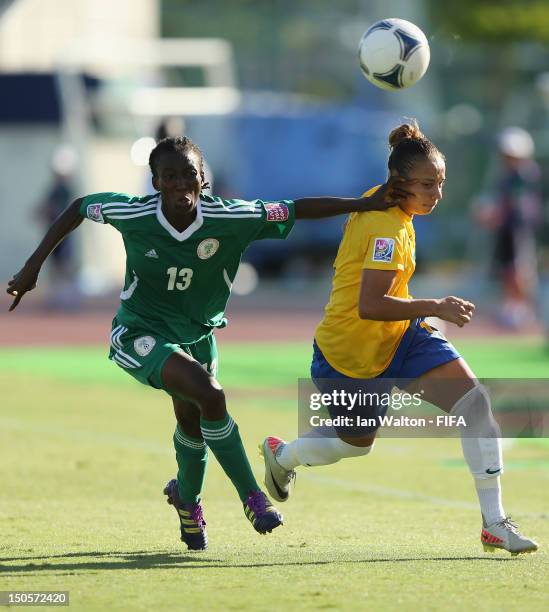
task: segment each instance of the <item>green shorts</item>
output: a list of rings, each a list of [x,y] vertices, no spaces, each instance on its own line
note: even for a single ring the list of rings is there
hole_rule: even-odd
[[[109,358],[140,382],[148,386],[165,390],[161,376],[162,367],[169,356],[176,352],[187,354],[199,363],[213,376],[217,376],[217,349],[215,337],[211,334],[198,342],[191,344],[181,344],[172,342],[150,330],[142,329],[130,329],[120,324],[115,316],[113,321],[110,339],[110,349]]]

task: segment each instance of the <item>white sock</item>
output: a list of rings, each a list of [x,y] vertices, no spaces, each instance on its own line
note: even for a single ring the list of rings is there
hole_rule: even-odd
[[[462,432],[461,442],[463,454],[471,473],[475,479],[485,479],[492,480],[503,473],[503,464],[501,442],[500,438],[478,438],[468,437]]]
[[[373,444],[368,447],[358,447],[347,443],[336,437],[329,437],[305,436],[296,439],[283,446],[276,458],[279,464],[287,470],[292,470],[299,465],[310,466],[315,466],[332,464],[337,462],[343,458],[361,456],[368,454],[373,449]]]
[[[482,385],[477,385],[460,399],[452,409],[451,414],[465,417],[467,426],[461,429],[461,441],[463,454],[474,480],[478,496],[482,514],[487,525],[504,519],[505,515],[502,503],[500,476],[503,472],[502,448],[500,434],[500,429],[492,414],[489,394]],[[476,433],[480,437],[474,437]]]
[[[505,513],[502,504],[500,477],[485,479],[474,479],[481,508],[481,511],[487,526],[505,519]]]

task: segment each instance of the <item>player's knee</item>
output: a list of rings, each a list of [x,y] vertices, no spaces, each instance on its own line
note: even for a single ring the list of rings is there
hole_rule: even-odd
[[[483,385],[477,384],[455,403],[451,411],[452,415],[463,418],[465,424],[462,431],[465,435],[477,437],[495,438],[501,436],[501,432],[499,426],[494,418],[492,411],[490,398],[487,390]]]
[[[347,445],[352,447],[346,450],[348,451],[347,457],[352,457],[365,456],[369,454],[373,451],[374,447],[374,441],[371,441],[368,445],[364,446],[355,446]]]
[[[373,450],[375,438],[370,434],[366,436],[352,437],[351,436],[339,437],[336,442],[340,450],[343,457],[353,457],[364,456],[368,454]]]
[[[177,421],[180,428],[186,435],[196,438],[201,438],[202,436],[200,425],[200,420],[187,415],[177,415]]]
[[[197,399],[201,412],[203,415],[207,412],[223,412],[226,410],[225,395],[223,389],[214,378],[210,378],[207,383],[200,388]]]
[[[476,384],[468,391],[456,402],[451,411],[452,414],[468,414],[472,412],[482,412],[484,413],[491,412],[491,403],[489,395],[484,385],[480,384]]]
[[[339,439],[348,445],[353,447],[358,448],[366,449],[365,455],[372,450],[376,436],[376,432],[360,435],[346,435],[338,434]]]
[[[461,427],[461,440],[465,458],[472,474],[477,480],[488,480],[499,477],[503,472],[503,461],[501,447],[501,431],[492,413],[490,400],[487,390],[481,385],[477,385],[459,400],[452,409],[451,414],[463,418],[466,424]]]

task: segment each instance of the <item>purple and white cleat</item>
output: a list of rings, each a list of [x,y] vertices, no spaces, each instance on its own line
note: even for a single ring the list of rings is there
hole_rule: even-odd
[[[177,480],[173,479],[168,482],[162,493],[167,496],[167,502],[175,507],[180,521],[181,540],[187,544],[189,550],[205,550],[208,544],[208,540],[205,527],[206,525],[203,515],[202,507],[200,503],[182,503],[179,498]]]
[[[270,502],[266,495],[261,491],[254,491],[249,494],[243,505],[245,514],[248,519],[252,524],[255,530],[262,534],[270,532],[277,527],[283,524],[283,517],[275,507]]]

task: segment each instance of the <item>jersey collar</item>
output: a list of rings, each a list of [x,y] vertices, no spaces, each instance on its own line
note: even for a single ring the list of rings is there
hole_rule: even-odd
[[[181,242],[188,238],[202,226],[203,222],[203,218],[200,199],[197,203],[197,213],[196,218],[191,225],[182,232],[177,231],[169,222],[164,215],[162,211],[162,199],[160,195],[156,211],[157,220],[172,237]]]
[[[397,207],[396,205],[395,210],[398,215],[402,220],[410,222],[413,220],[413,215],[410,215],[403,210],[398,206]]]

